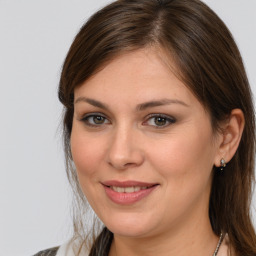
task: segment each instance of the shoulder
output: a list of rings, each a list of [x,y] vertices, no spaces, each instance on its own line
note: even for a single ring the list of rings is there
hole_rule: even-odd
[[[44,250],[37,253],[32,256],[81,256],[87,256],[89,255],[88,250],[83,240],[78,238],[73,238],[68,241],[60,246],[55,247]]]
[[[60,247],[52,247],[54,248],[50,248],[39,252],[32,256],[56,256],[57,252],[59,248]]]
[[[84,241],[80,238],[76,238],[78,237],[71,239],[64,244],[60,246],[56,255],[57,256],[87,256],[89,255],[88,250]]]
[[[51,248],[41,251],[34,255],[32,256],[81,256],[89,256],[88,249],[87,249],[83,240],[78,238],[73,238],[68,241],[60,246],[52,248]]]

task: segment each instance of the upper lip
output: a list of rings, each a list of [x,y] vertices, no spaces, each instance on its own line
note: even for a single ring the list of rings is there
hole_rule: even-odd
[[[137,187],[135,186],[142,187],[151,187],[155,185],[159,185],[156,183],[152,183],[137,181],[131,180],[123,181],[111,180],[107,180],[109,181],[105,181],[101,183],[105,186],[112,187],[110,186],[121,187]]]

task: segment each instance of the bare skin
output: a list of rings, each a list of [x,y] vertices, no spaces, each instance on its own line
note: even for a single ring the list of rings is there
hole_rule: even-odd
[[[213,233],[210,223],[208,212],[213,166],[219,166],[221,157],[229,161],[234,154],[239,143],[244,124],[243,115],[240,110],[234,110],[228,122],[223,125],[223,133],[214,133],[212,129],[209,115],[197,99],[191,92],[170,70],[156,53],[154,49],[143,49],[117,57],[94,76],[75,89],[75,107],[71,140],[71,149],[79,180],[82,189],[93,209],[106,226],[114,233],[114,237],[109,256],[155,256],[157,251],[157,256],[185,256],[190,255],[201,256],[212,255],[216,247],[219,238]],[[128,201],[119,195],[123,185],[117,185],[118,189],[108,184],[113,181],[126,182],[154,184],[154,189],[141,198],[135,201]],[[146,189],[141,186],[140,190]]]

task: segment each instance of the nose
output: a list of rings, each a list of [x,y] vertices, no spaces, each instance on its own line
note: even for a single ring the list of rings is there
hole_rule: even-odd
[[[113,132],[108,150],[107,158],[108,164],[109,164],[116,169],[121,170],[127,169],[127,168],[140,166],[144,161],[144,154],[141,146],[138,139],[140,133],[134,129],[130,129],[127,127],[119,127]]]

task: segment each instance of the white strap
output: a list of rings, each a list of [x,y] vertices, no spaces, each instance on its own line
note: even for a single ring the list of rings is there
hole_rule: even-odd
[[[77,256],[80,248],[80,244],[79,240],[75,240],[73,239],[71,240],[60,246],[60,247],[57,252],[56,256]],[[87,250],[86,250],[85,246],[83,246],[79,254],[80,255],[87,256],[89,255]]]

